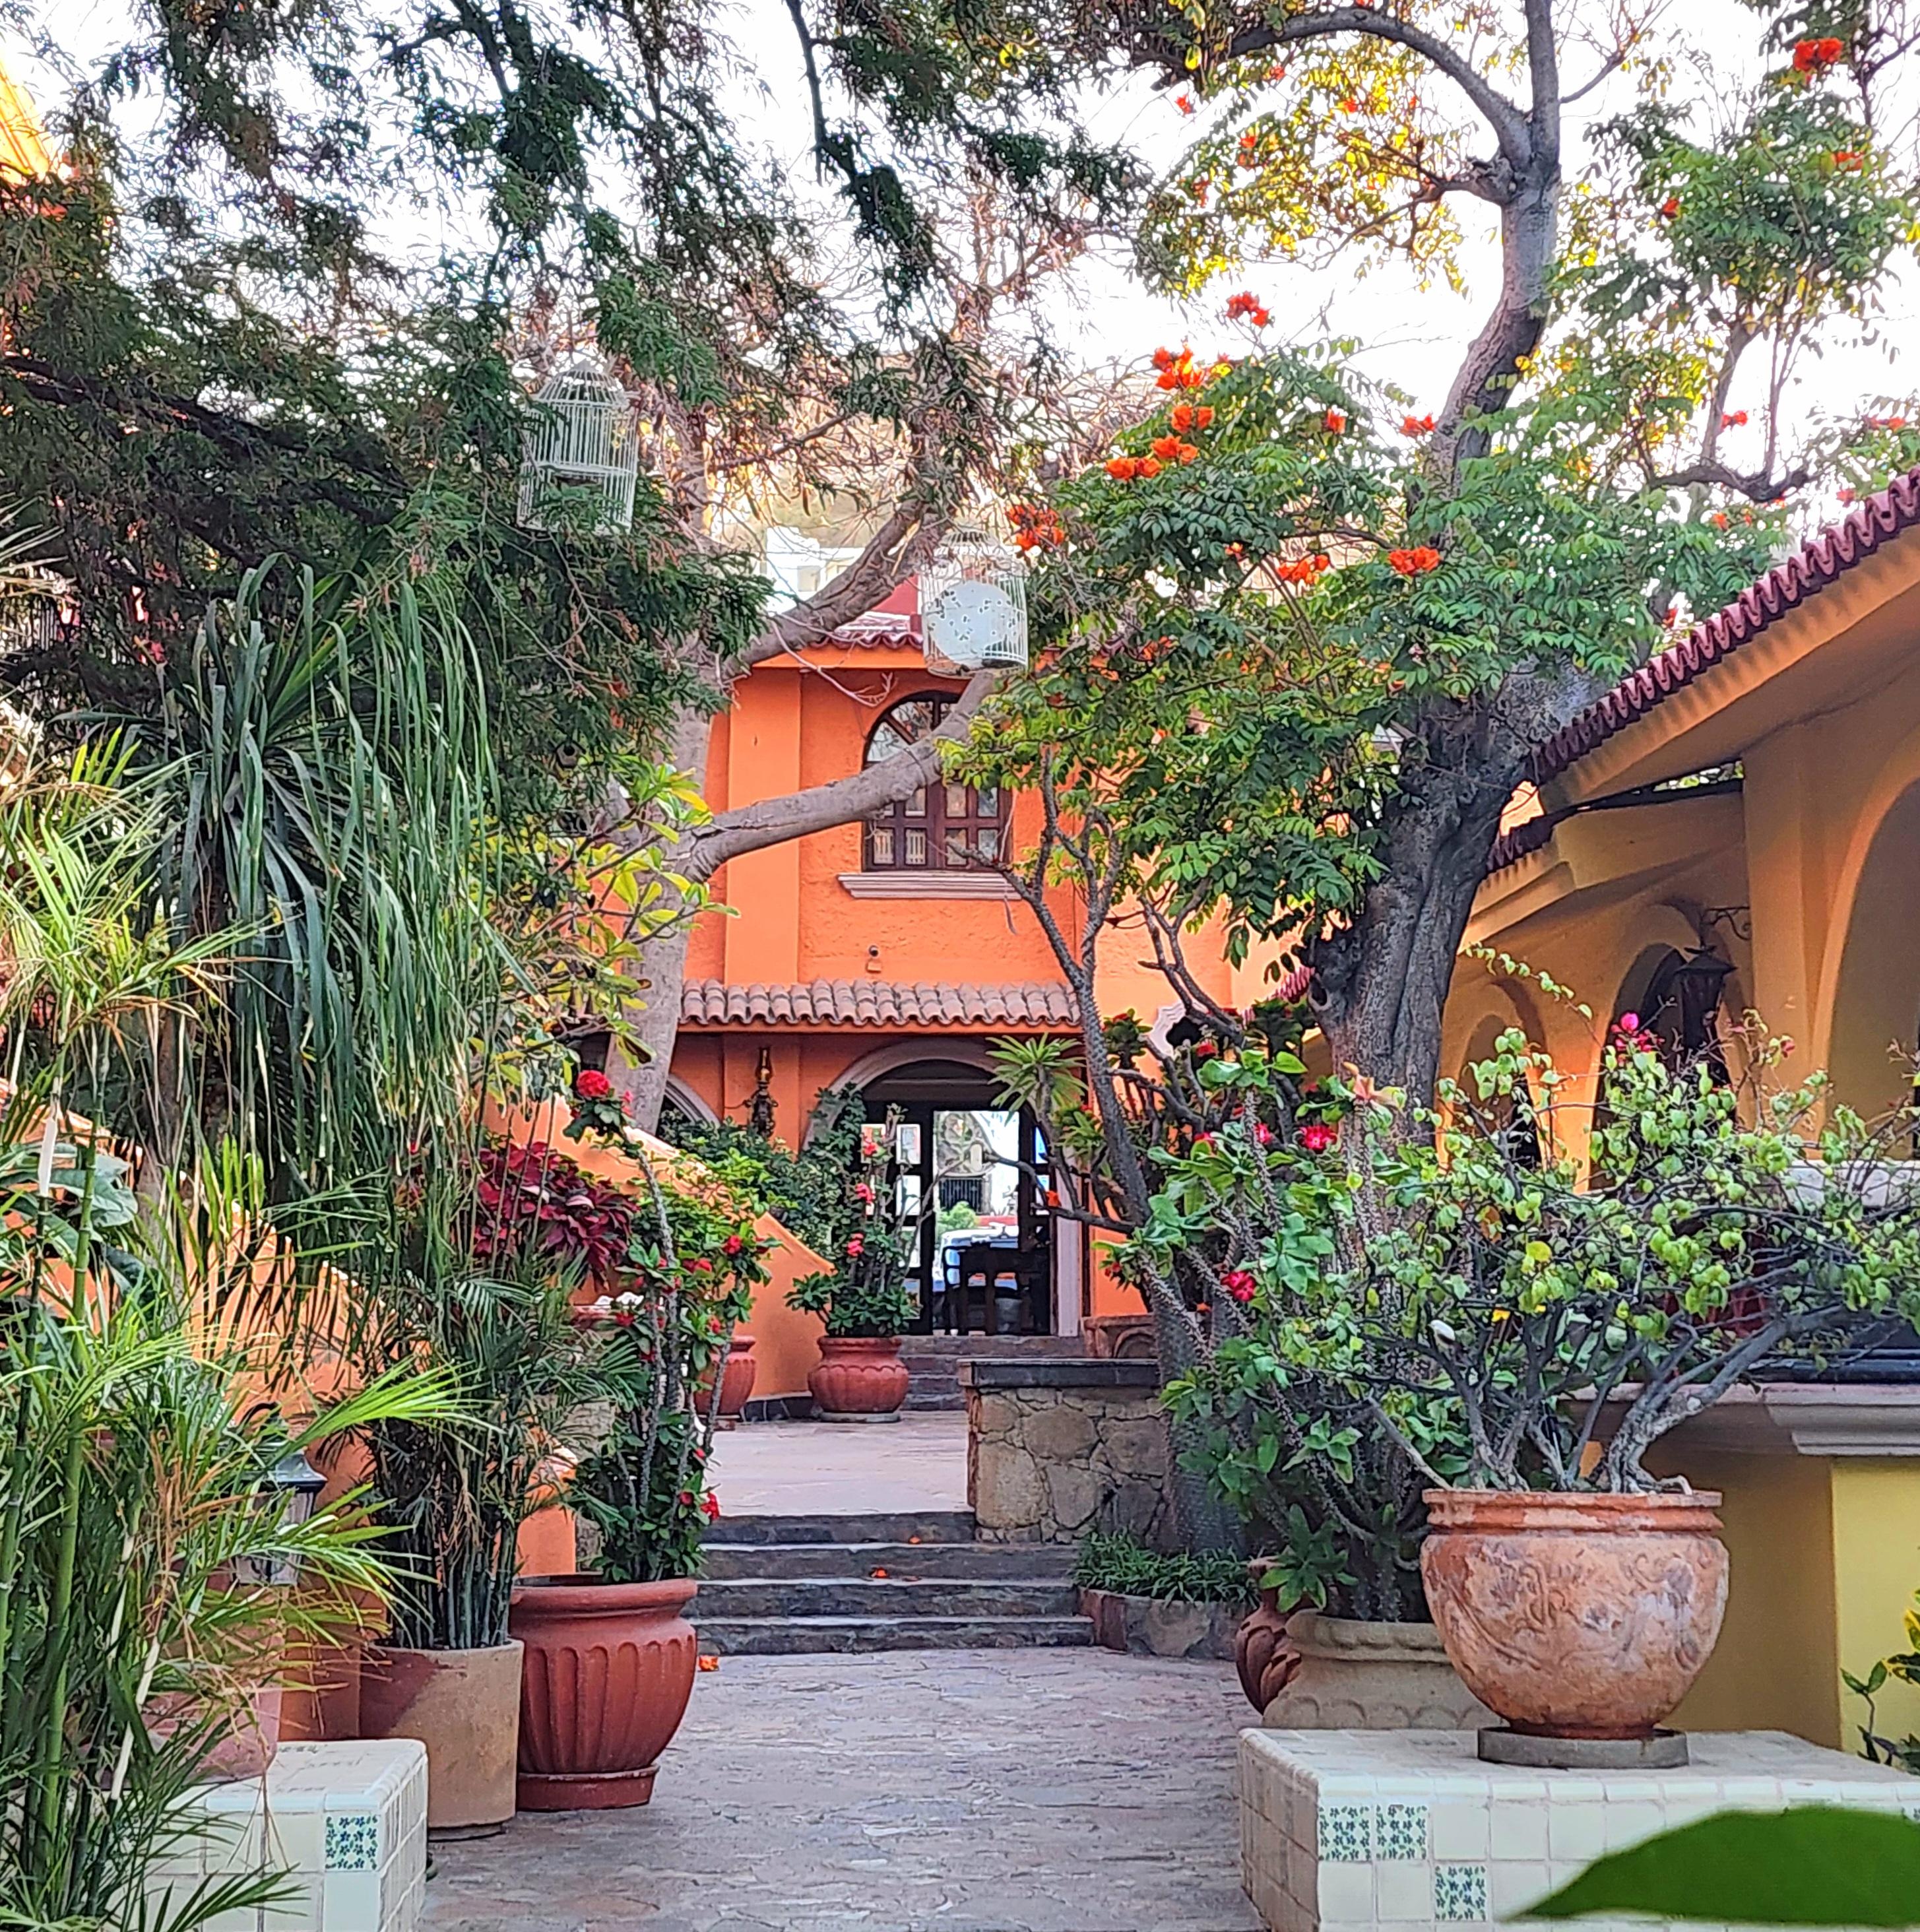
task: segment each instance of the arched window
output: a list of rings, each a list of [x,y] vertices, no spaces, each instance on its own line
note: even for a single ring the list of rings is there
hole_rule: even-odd
[[[996,862],[1002,854],[1003,794],[996,788],[976,789],[970,785],[938,780],[875,813],[866,823],[864,864],[868,871],[962,870]],[[926,738],[936,729],[955,700],[949,694],[923,694],[897,703],[883,716],[868,738],[865,762],[869,765],[886,760]]]

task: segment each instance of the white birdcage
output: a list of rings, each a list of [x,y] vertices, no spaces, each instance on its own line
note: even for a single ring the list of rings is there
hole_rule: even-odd
[[[629,398],[602,361],[584,356],[548,378],[533,398],[521,470],[517,520],[523,527],[538,530],[578,530],[601,536],[622,534],[632,526],[638,464],[638,438]]]
[[[918,580],[926,657],[931,668],[960,670],[1025,665],[1029,657],[1024,565],[1012,547],[994,537],[979,520],[958,521],[939,544]]]

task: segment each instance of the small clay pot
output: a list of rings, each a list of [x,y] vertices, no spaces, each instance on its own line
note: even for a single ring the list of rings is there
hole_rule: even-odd
[[[523,1646],[514,1639],[504,1645],[474,1649],[430,1651],[380,1645],[368,1647],[360,1681],[362,1733],[368,1738],[412,1738],[425,1744],[428,1768],[428,1829],[438,1837],[476,1837],[496,1832],[513,1816]]]
[[[1256,1712],[1262,1713],[1299,1670],[1300,1654],[1288,1639],[1288,1612],[1279,1608],[1277,1588],[1263,1586],[1259,1581],[1273,1566],[1270,1560],[1257,1559],[1247,1565],[1259,1592],[1259,1605],[1239,1624],[1234,1636],[1234,1654],[1238,1678],[1244,1693]]]
[[[1645,1740],[1678,1703],[1713,1651],[1725,1608],[1729,1567],[1714,1492],[1638,1495],[1433,1490],[1425,1493],[1431,1532],[1420,1552],[1428,1605],[1459,1676],[1512,1730],[1533,1736]]]
[[[821,1360],[808,1372],[808,1382],[818,1419],[832,1420],[852,1418],[868,1418],[897,1414],[904,1400],[909,1388],[909,1372],[900,1355],[900,1338],[827,1337],[820,1341]]]
[[[544,1811],[614,1808],[645,1804],[652,1796],[659,1757],[679,1727],[689,1700],[696,1671],[697,1634],[682,1613],[698,1588],[689,1578],[640,1583],[610,1583],[586,1574],[523,1580],[513,1593],[510,1624],[526,1645],[519,1738],[518,1802],[521,1810]]]

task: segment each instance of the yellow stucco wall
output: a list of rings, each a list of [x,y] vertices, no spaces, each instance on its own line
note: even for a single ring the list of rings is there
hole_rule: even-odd
[[[1858,1457],[1834,1460],[1826,1466],[1831,1472],[1838,1654],[1841,1666],[1862,1677],[1876,1659],[1906,1648],[1902,1618],[1920,1582],[1920,1459]],[[1883,1734],[1900,1736],[1920,1732],[1920,1690],[1893,1684],[1876,1701],[1878,1724]],[[1864,1712],[1858,1699],[1841,1694],[1849,1743]]]

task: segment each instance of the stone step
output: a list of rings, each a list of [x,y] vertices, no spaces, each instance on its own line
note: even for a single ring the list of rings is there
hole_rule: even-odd
[[[914,1412],[950,1412],[964,1410],[965,1399],[957,1383],[929,1378],[923,1384],[910,1384],[903,1406],[905,1410]]]
[[[1079,1592],[1072,1582],[1041,1579],[968,1580],[888,1576],[797,1579],[776,1577],[702,1581],[692,1614],[694,1623],[775,1618],[787,1621],[844,1618],[865,1620],[920,1617],[940,1620],[1024,1618],[1078,1616]]]
[[[1092,1645],[1092,1624],[1080,1616],[981,1617],[822,1617],[720,1619],[696,1622],[702,1651],[723,1655],[869,1652],[897,1650],[1086,1647]]]
[[[898,1576],[986,1581],[998,1579],[1058,1582],[1071,1577],[1077,1554],[1069,1544],[992,1543],[751,1544],[708,1540],[703,1550],[703,1577],[716,1581],[866,1577],[877,1567]]]
[[[724,1514],[719,1518],[710,1548],[717,1544],[752,1545],[904,1544],[971,1544],[974,1535],[974,1518],[970,1510],[806,1515]]]
[[[1052,1358],[1078,1358],[1084,1354],[1084,1344],[1080,1336],[992,1336],[970,1333],[964,1334],[914,1334],[902,1338],[901,1354],[910,1366],[915,1362],[957,1361],[961,1359],[1005,1358],[1034,1355]]]

